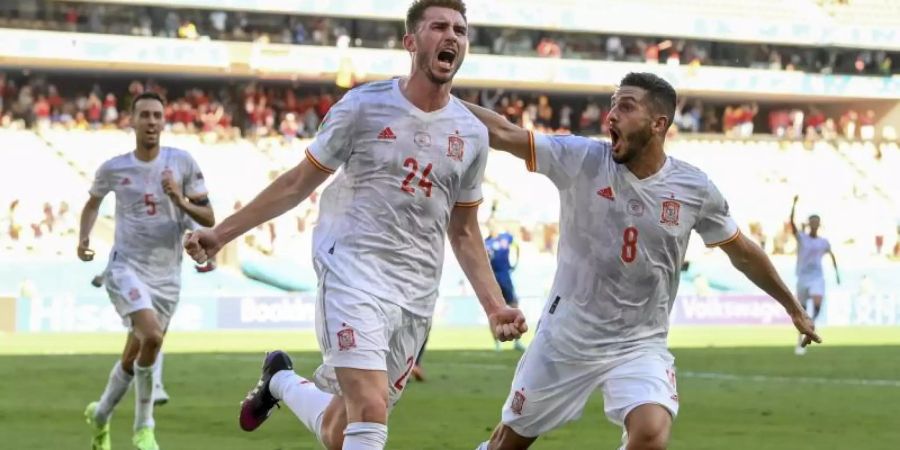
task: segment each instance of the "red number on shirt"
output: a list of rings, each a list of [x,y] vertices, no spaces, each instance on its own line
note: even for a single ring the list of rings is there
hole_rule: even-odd
[[[156,214],[157,210],[157,203],[155,197],[153,193],[147,193],[144,197],[144,201],[147,208],[147,214],[151,216]]]
[[[410,170],[401,185],[401,190],[413,194],[415,193],[415,188],[409,185],[417,175],[419,166],[417,160],[410,157],[405,160],[403,166],[405,168],[409,168]],[[422,172],[418,186],[425,190],[426,197],[431,197],[433,183],[428,179],[433,166],[430,162]]]
[[[637,248],[638,230],[634,227],[629,227],[624,230],[623,237],[624,242],[621,251],[621,257],[624,262],[629,263],[633,262],[637,255]]]

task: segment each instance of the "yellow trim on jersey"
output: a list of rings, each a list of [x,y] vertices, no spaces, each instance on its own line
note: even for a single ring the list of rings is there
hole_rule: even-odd
[[[308,148],[305,152],[307,157],[307,158],[314,166],[320,170],[329,174],[334,174],[335,170],[329,168],[317,160],[312,154]]]
[[[734,235],[722,241],[716,243],[710,244],[705,247],[709,248],[712,248],[727,244],[735,240],[742,234],[740,229],[738,229],[734,234]]]
[[[483,199],[478,199],[480,200],[469,202],[459,202],[455,203],[456,208],[457,207],[475,207],[480,205],[483,201]]]
[[[528,157],[526,160],[526,167],[529,172],[536,172],[537,168],[536,154],[534,134],[533,131],[529,130],[528,134],[529,152]]]

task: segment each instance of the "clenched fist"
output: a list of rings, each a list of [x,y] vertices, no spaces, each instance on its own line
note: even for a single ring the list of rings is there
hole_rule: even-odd
[[[221,250],[222,244],[220,239],[215,230],[208,228],[204,228],[199,230],[188,233],[185,237],[183,246],[186,252],[193,260],[199,264],[203,264]]]

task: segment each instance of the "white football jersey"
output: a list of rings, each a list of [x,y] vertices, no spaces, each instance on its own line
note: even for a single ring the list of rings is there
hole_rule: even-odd
[[[528,169],[547,175],[560,190],[560,234],[557,271],[540,326],[560,352],[574,359],[592,359],[612,357],[649,347],[666,349],[669,315],[678,289],[680,272],[691,231],[696,230],[708,246],[717,246],[731,241],[739,235],[738,226],[729,216],[727,202],[702,170],[669,156],[660,171],[646,179],[637,179],[625,165],[614,163],[610,143],[577,136],[550,136],[535,134]]]
[[[831,250],[830,244],[827,239],[820,237],[813,237],[806,233],[802,232],[798,232],[797,237],[798,250],[797,251],[797,263],[796,270],[798,280],[809,280],[823,278],[823,274],[822,257]]]
[[[398,78],[364,85],[350,91],[330,109],[307,153],[308,158],[322,170],[332,173],[342,167],[334,182],[323,191],[319,220],[314,232],[314,258],[317,269],[329,271],[346,285],[362,290],[420,316],[430,316],[433,310],[444,257],[445,235],[453,206],[477,206],[482,200],[481,183],[488,155],[488,136],[486,128],[454,96],[443,109],[427,113],[412,105],[401,92]]]
[[[104,163],[97,171],[89,194],[95,197],[102,198],[111,191],[115,193],[116,202],[115,221],[115,242],[109,258],[109,264],[125,264],[131,267],[142,281],[146,283],[152,294],[171,300],[177,300],[179,296],[182,254],[182,238],[184,231],[195,227],[193,220],[175,205],[164,192],[162,186],[163,174],[169,171],[187,196],[197,196],[207,193],[202,172],[195,161],[188,152],[175,148],[163,147],[154,161],[146,162],[137,159],[132,152],[114,157]]]

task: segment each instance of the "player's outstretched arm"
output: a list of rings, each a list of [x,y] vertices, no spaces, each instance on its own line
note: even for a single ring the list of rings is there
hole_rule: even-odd
[[[840,285],[841,283],[838,267],[834,253],[829,248],[828,253],[831,258],[833,265],[835,273],[836,279],[837,284]]]
[[[492,272],[477,219],[477,207],[457,206],[452,210],[448,231],[448,237],[455,255],[468,280],[472,285],[478,299],[488,316],[492,331],[498,340],[505,341],[516,339],[527,331],[524,315],[517,309],[508,307],[503,299],[501,291]]]
[[[249,230],[282,214],[295,207],[327,179],[330,174],[320,169],[307,159],[303,159],[300,164],[281,175],[244,207],[233,214],[211,229],[205,229],[189,234],[185,241],[185,249],[196,262],[201,263],[212,257],[226,244]]]
[[[533,146],[532,135],[527,130],[509,122],[506,118],[495,112],[468,102],[462,102],[487,128],[489,132],[489,146],[495,149],[506,151],[524,160],[528,160],[531,156],[531,147]]]
[[[815,332],[813,323],[800,304],[786,286],[778,274],[768,257],[759,246],[745,236],[741,235],[720,247],[728,255],[734,267],[741,271],[749,280],[776,300],[785,308],[799,332],[805,336],[802,346],[808,345],[812,340],[821,344],[821,339]]]
[[[94,251],[90,249],[90,234],[98,216],[99,208],[102,202],[102,197],[98,197],[91,195],[85,204],[82,210],[80,220],[79,238],[78,242],[77,253],[78,257],[83,261],[93,261]]]

